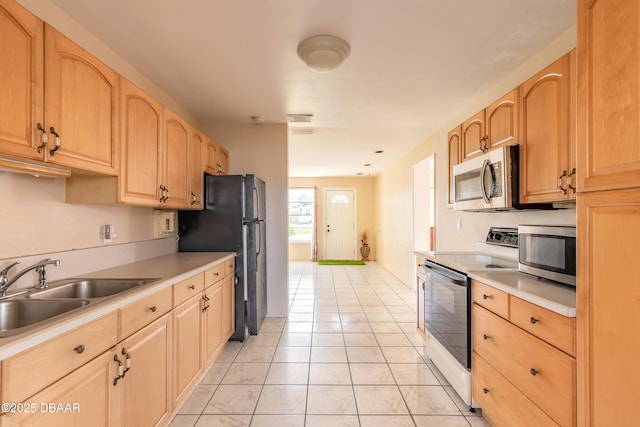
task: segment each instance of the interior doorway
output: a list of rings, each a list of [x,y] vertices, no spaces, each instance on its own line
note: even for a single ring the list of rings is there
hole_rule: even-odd
[[[325,228],[324,232],[325,252],[325,259],[338,260],[352,260],[356,259],[356,190],[355,188],[339,188],[335,189],[325,189],[324,194]]]
[[[435,250],[435,188],[434,184],[435,170],[435,153],[413,166],[413,247],[415,251],[431,251]]]

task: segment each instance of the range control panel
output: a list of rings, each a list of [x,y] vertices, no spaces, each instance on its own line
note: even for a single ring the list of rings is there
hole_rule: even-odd
[[[488,234],[486,239],[486,243],[495,245],[518,248],[518,232],[517,228],[513,228],[491,227]]]

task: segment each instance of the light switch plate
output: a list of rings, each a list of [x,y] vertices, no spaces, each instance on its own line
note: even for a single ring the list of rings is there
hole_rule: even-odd
[[[114,225],[103,225],[102,228],[102,239],[104,243],[109,243],[113,241],[114,238],[115,240],[116,234],[116,226]]]

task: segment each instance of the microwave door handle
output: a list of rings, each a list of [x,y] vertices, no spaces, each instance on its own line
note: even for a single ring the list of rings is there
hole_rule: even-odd
[[[490,204],[490,198],[488,194],[487,195],[487,190],[485,186],[485,176],[488,170],[490,165],[490,161],[487,159],[485,159],[482,166],[480,176],[481,190],[482,196],[486,204]]]

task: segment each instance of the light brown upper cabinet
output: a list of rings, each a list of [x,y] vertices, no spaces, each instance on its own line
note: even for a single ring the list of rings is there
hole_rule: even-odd
[[[579,84],[578,137],[582,148],[578,151],[578,183],[580,191],[588,191],[629,188],[640,186],[640,143],[638,139],[640,134],[640,56],[640,4],[636,1],[593,1],[579,1],[578,13],[581,20],[578,35]]]
[[[186,208],[190,206],[191,201],[189,184],[190,164],[191,127],[182,119],[174,113],[165,108],[164,111],[165,140],[164,149],[162,153],[163,163],[163,173],[160,186],[161,194],[161,202],[164,206],[174,208]]]
[[[117,175],[118,116],[119,112],[119,75],[59,32],[45,24],[45,103],[44,126],[49,133],[49,140],[45,154],[45,160],[58,164],[70,167],[108,175]]]
[[[205,145],[205,138],[203,134],[192,127],[191,132],[191,148],[190,158],[191,162],[190,169],[190,177],[189,188],[190,186],[189,200],[190,208],[197,209],[203,209],[203,174],[204,170],[203,163],[203,152]]]
[[[574,87],[575,49],[547,67],[521,85],[521,106],[522,110],[520,152],[520,203],[530,203],[563,201],[575,198],[576,187],[575,148],[575,134],[572,130],[572,110],[574,106],[575,92]]]
[[[0,152],[22,157],[43,160],[44,150],[37,151],[37,146],[41,144],[40,133],[36,130],[37,122],[42,121],[43,97],[43,22],[12,0],[0,0],[0,57],[4,59],[0,63],[0,92],[2,99],[0,103]]]
[[[448,180],[449,187],[448,188],[448,203],[453,205],[455,191],[454,187],[453,172],[453,167],[461,161],[461,131],[462,127],[459,126],[448,133],[448,157],[449,161]]]
[[[228,175],[229,171],[228,172],[229,162],[229,152],[223,147],[219,145],[218,147],[219,155],[219,174],[222,175]]]
[[[486,150],[485,117],[485,110],[483,110],[463,122],[461,132],[461,143],[463,160],[471,158],[481,154]]]
[[[123,79],[122,102],[122,128],[121,171],[118,184],[119,190],[118,203],[152,206],[160,205],[161,192],[159,186],[161,172],[159,159],[162,148],[162,107],[159,102],[131,83]],[[75,181],[75,176],[69,181]]]
[[[205,144],[205,148],[204,171],[211,175],[228,175],[229,154],[226,149],[210,139],[206,137]]]
[[[209,138],[205,138],[205,146],[204,169],[205,172],[211,175],[216,175],[220,174],[219,160],[219,147],[217,143]]]
[[[0,65],[0,92],[4,101],[0,104],[0,152],[21,157],[54,163],[81,171],[110,175],[118,174],[117,154],[119,101],[119,75],[73,42],[11,0],[0,0],[0,53],[3,59]]]
[[[461,135],[462,157],[462,161],[479,155],[493,148],[503,145],[510,145],[518,143],[518,89],[514,89],[496,101],[486,108],[465,121],[462,125]]]
[[[518,87],[505,95],[493,103],[485,109],[485,128],[486,132],[485,139],[485,150],[503,145],[512,145],[518,143],[518,128],[519,110],[518,106],[519,102],[518,96],[519,92]]]

